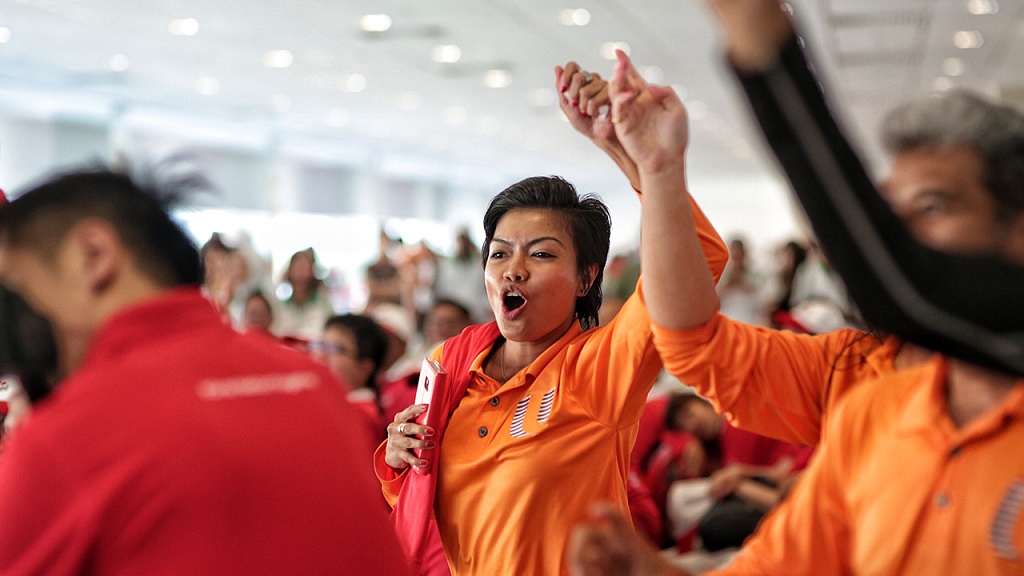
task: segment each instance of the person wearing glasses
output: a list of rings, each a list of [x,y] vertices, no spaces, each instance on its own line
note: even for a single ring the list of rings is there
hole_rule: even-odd
[[[385,438],[385,425],[382,421],[378,389],[378,375],[387,353],[388,337],[382,328],[369,316],[358,314],[333,315],[326,321],[321,338],[309,344],[312,355],[326,366],[346,389],[348,401],[358,408],[365,419],[366,428],[370,432],[374,445]]]

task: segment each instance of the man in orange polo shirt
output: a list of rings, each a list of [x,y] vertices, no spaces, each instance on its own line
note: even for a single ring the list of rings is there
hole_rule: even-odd
[[[944,574],[1020,574],[1024,568],[1024,463],[1019,457],[1024,438],[1024,381],[1012,374],[1014,357],[967,344],[956,351],[987,366],[936,355],[913,367],[849,389],[830,411],[821,451],[787,501],[770,516],[724,574]],[[905,109],[901,128],[917,138],[896,138],[897,155],[883,194],[919,242],[930,248],[982,256],[996,255],[1018,266],[1003,266],[1006,278],[1017,278],[1024,258],[1024,221],[1018,178],[1007,181],[997,167],[1001,161],[1019,166],[1024,144],[1024,120],[1019,113],[967,95],[956,94]],[[728,32],[731,61],[748,77],[761,76],[767,92],[782,86],[799,88],[801,98],[787,98],[798,109],[806,100],[813,111],[821,97],[777,1],[721,0],[713,2]],[[610,523],[579,532],[575,557],[580,574],[675,574],[653,556],[623,546],[623,524],[606,516]],[[821,407],[808,408],[807,398],[835,398],[840,394],[825,381],[816,395],[783,383],[753,386],[751,394],[784,402],[779,408],[759,415],[745,395],[729,390],[743,416],[733,420],[787,432]],[[724,329],[741,341],[759,336],[714,320],[709,323],[653,312],[660,350],[673,345],[681,349],[690,332],[704,331],[717,339]],[[754,361],[799,364],[805,359],[774,337]],[[917,328],[920,336],[954,350],[941,325]],[[1000,331],[979,321],[969,326],[1002,342]],[[1015,314],[1020,300],[994,297]],[[666,298],[652,289],[646,294],[649,307]],[[880,214],[872,225],[882,229],[894,217]],[[754,369],[766,372],[777,367],[769,363]],[[839,361],[832,370],[837,373],[848,367]],[[740,347],[742,357],[751,356],[749,348]],[[616,564],[623,572],[605,570]],[[879,293],[877,302],[892,296]],[[865,362],[854,354],[849,361]],[[1008,286],[1019,292],[1020,282]],[[1005,287],[993,286],[993,295]]]

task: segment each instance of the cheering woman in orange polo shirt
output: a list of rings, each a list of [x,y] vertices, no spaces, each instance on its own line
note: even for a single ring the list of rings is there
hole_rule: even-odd
[[[493,198],[484,217],[485,240],[482,252],[487,294],[497,322],[473,327],[444,343],[432,356],[448,371],[449,403],[444,424],[432,430],[414,421],[424,409],[416,404],[398,414],[375,458],[375,468],[394,512],[404,547],[420,571],[426,519],[434,514],[450,569],[454,575],[567,575],[566,544],[571,526],[584,518],[594,501],[609,500],[625,510],[629,456],[648,392],[660,368],[640,285],[613,320],[598,327],[602,272],[609,251],[610,221],[606,206],[593,196],[580,196],[571,184],[557,177],[533,177],[514,184]],[[607,102],[605,83],[572,63],[556,70],[566,113],[577,129],[615,136],[611,120],[597,113],[603,98]],[[728,257],[724,244],[694,203],[684,194],[676,207],[679,222],[704,246],[694,257],[706,259],[717,279]],[[621,145],[608,138],[606,151],[618,161]],[[625,170],[637,189],[644,184],[643,174]],[[411,449],[427,449],[420,457]]]

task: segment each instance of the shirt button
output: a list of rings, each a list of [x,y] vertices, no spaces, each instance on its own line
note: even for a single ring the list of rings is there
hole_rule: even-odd
[[[500,401],[498,397],[494,397],[490,400],[490,404],[493,406],[498,406],[498,405]]]
[[[481,438],[486,436],[488,433],[488,429],[485,427],[480,427],[478,430],[478,434]]]
[[[948,506],[950,502],[950,496],[946,493],[940,493],[936,498],[936,505],[940,508],[944,508]]]

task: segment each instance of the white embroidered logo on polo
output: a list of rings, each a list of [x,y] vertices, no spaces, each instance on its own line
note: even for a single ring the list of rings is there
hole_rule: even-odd
[[[1019,520],[1024,509],[1024,480],[1018,480],[1009,488],[1000,505],[993,521],[989,534],[990,542],[999,557],[1009,560],[1016,560],[1020,558],[1020,551],[1014,546],[1013,537],[1015,525]]]
[[[510,435],[514,438],[520,438],[528,436],[530,433],[525,430],[524,425],[530,402],[532,395],[528,395],[519,401],[517,404],[510,427]],[[555,393],[555,388],[544,394],[537,417],[538,424],[545,423],[550,416],[553,404]]]
[[[531,397],[531,395],[528,395],[519,401],[516,408],[510,428],[510,433],[512,437],[517,438],[525,437],[529,434],[524,430],[523,425]]]
[[[319,386],[319,380],[316,375],[310,372],[298,372],[296,373],[265,375],[254,375],[221,379],[209,379],[199,382],[196,388],[196,392],[199,397],[208,400],[219,400],[246,397],[254,397],[281,394],[295,394],[305,391],[314,389]]]
[[[538,423],[542,423],[546,422],[550,415],[556,390],[552,389],[543,396],[537,419]]]

